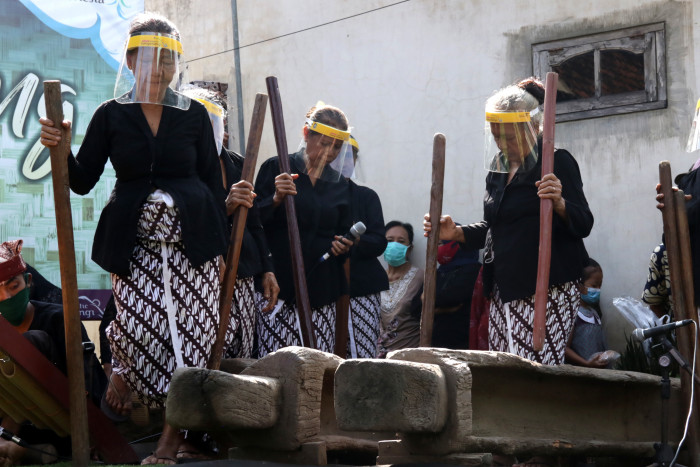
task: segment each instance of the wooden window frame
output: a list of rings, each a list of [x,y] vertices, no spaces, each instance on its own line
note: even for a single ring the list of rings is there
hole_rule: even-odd
[[[534,74],[544,78],[553,67],[575,56],[592,51],[594,52],[594,80],[596,97],[557,102],[556,121],[561,122],[667,108],[666,79],[665,22],[651,24],[591,35],[536,44],[532,46]],[[600,50],[615,50],[615,49],[644,53],[644,72],[645,90],[604,96],[601,95]]]

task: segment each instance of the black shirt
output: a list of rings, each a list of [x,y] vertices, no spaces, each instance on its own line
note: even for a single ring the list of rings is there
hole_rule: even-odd
[[[484,205],[484,221],[462,227],[466,241],[466,249],[483,249],[487,230],[491,229],[494,258],[493,263],[484,263],[484,292],[490,295],[494,284],[498,286],[500,297],[503,302],[527,298],[535,293],[538,263],[540,203],[535,182],[541,179],[541,155],[536,165],[528,171],[519,170],[507,185],[508,174],[491,172],[487,175]],[[579,167],[572,155],[564,149],[557,149],[554,156],[554,173],[562,183],[562,195],[566,204],[567,221],[553,213],[551,257],[549,284],[553,286],[579,279],[588,257],[582,238],[588,237],[593,225],[593,217],[584,194]]]
[[[255,202],[252,208],[247,211],[246,222],[237,272],[237,277],[242,278],[254,276],[264,272],[269,272],[273,271],[272,257],[266,241],[257,204]],[[223,147],[220,157],[224,164],[224,169],[229,187],[241,180],[244,158],[238,154]],[[229,233],[232,227],[233,216],[229,216]]]
[[[360,221],[364,223],[367,229],[357,244],[352,247],[350,254],[350,297],[358,297],[378,293],[389,288],[389,283],[387,275],[377,258],[385,251],[387,243],[385,236],[385,227],[381,203],[379,198],[375,191],[367,187],[358,185],[349,180],[351,201],[352,223]]]
[[[309,177],[303,173],[299,173],[299,178],[295,181],[297,192],[294,200],[311,307],[316,308],[335,302],[339,296],[347,291],[347,284],[342,266],[346,256],[338,257],[331,255],[328,260],[319,264],[319,259],[330,250],[335,235],[344,235],[351,227],[348,183],[343,179],[337,182],[331,182],[320,179],[313,186]],[[272,203],[275,191],[274,178],[280,174],[278,157],[272,157],[265,161],[260,168],[256,181],[255,190],[258,195],[256,202],[259,206],[261,219],[272,256],[276,275],[280,289],[279,298],[289,303],[295,301],[295,291],[292,272],[286,213],[284,202],[275,208]],[[293,167],[304,166],[301,153],[290,155],[290,163]]]
[[[179,211],[186,256],[195,267],[219,255],[225,254],[227,243],[226,237],[225,196],[212,128],[206,109],[194,99],[187,111],[164,106],[157,135],[153,135],[139,104],[122,104],[110,99],[99,106],[92,118],[77,156],[70,155],[68,161],[70,185],[74,192],[81,195],[88,193],[98,181],[109,158],[114,168],[117,180],[109,199],[100,216],[93,245],[92,259],[106,271],[124,275],[129,274],[129,263],[135,243],[140,208],[152,191],[159,188],[171,195]]]
[[[66,345],[63,310],[61,305],[31,300],[34,310],[34,316],[28,331],[42,331],[46,333],[54,347],[55,352],[52,353],[55,361],[51,362],[63,373],[67,375]],[[107,384],[107,380],[103,370],[94,353],[85,353],[83,357],[86,388],[94,402],[98,404]],[[82,342],[91,342],[85,329],[81,322],[81,330]]]

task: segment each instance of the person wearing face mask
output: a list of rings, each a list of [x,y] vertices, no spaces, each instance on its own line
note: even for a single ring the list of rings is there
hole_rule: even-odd
[[[388,243],[384,254],[384,258],[388,266],[387,271],[389,282],[389,289],[381,292],[381,312],[380,335],[378,342],[378,358],[384,358],[389,351],[407,348],[418,347],[420,342],[420,316],[422,307],[421,298],[424,274],[422,270],[412,265],[409,260],[414,236],[413,227],[409,224],[394,220],[386,224],[386,231],[385,236]]]
[[[567,363],[593,368],[606,368],[610,362],[609,355],[605,353],[607,345],[602,326],[600,304],[600,294],[603,278],[603,272],[601,266],[594,260],[590,258],[582,274],[582,283],[578,285],[581,296],[581,302],[574,325],[574,329],[565,351]]]
[[[13,240],[0,244],[0,315],[35,347],[63,373],[67,375],[67,367],[63,310],[60,304],[43,302],[30,299],[33,282],[33,277],[21,255],[23,240]],[[48,430],[39,430],[28,424],[19,425],[9,417],[3,417],[1,426],[31,444],[46,443],[53,445],[61,455],[70,455],[70,441],[65,438],[60,438]],[[94,403],[99,404],[103,393],[107,385],[107,378],[94,354],[86,352],[84,364],[86,392]],[[14,465],[21,462],[26,450],[12,442],[0,438],[0,465]],[[82,342],[89,342],[89,338],[85,329],[81,324]]]

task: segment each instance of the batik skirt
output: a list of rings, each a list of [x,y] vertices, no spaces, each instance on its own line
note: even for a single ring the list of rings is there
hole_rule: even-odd
[[[151,196],[142,207],[137,230],[137,241],[130,262],[130,276],[112,275],[112,287],[117,311],[116,318],[106,330],[113,354],[113,371],[120,376],[145,405],[155,408],[164,406],[173,371],[179,367],[205,367],[216,337],[219,320],[219,262],[217,258],[195,267],[187,259],[181,239],[181,227],[178,211],[167,194],[157,197]]]
[[[225,358],[251,358],[253,354],[254,337],[257,312],[257,302],[253,276],[244,278],[237,278],[234,289],[232,302],[231,319],[231,323],[227,335],[226,340],[228,347],[225,353]]]
[[[302,342],[300,322],[300,316],[296,305],[284,302],[268,313],[258,313],[256,323],[257,343],[256,356],[260,358],[283,347],[292,346],[303,346]],[[311,309],[312,315],[312,322],[315,341],[315,349],[333,354],[335,345],[336,307],[335,302],[321,307]]]
[[[348,358],[376,358],[377,352],[377,344],[380,332],[381,301],[380,293],[358,297],[350,298],[349,329]]]
[[[580,293],[576,286],[577,282],[574,281],[551,287],[548,291],[548,298],[546,310],[546,332],[544,345],[542,351],[536,352],[533,347],[534,295],[524,299],[503,303],[500,298],[497,287],[494,287],[494,296],[491,302],[489,316],[489,349],[493,351],[509,352],[539,363],[550,365],[564,364],[565,349],[574,324],[580,301]]]

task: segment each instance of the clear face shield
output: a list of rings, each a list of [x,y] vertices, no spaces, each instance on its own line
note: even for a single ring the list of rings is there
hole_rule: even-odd
[[[686,148],[687,153],[697,151],[700,147],[700,100],[698,100],[696,107],[693,121],[691,126],[691,130],[689,136]]]
[[[350,131],[340,130],[319,122],[308,120],[303,130],[304,136],[299,147],[303,158],[294,158],[296,171],[307,174],[311,178],[334,182],[340,180],[345,170],[346,174],[350,169],[348,163],[352,165],[352,147],[350,143]]]
[[[212,125],[217,150],[217,154],[220,154],[223,146],[225,126],[224,122],[225,120],[225,110],[219,105],[202,98],[194,98],[204,105],[208,112]]]
[[[181,43],[173,36],[168,34],[151,32],[142,32],[130,36],[127,42],[118,74],[114,90],[115,100],[120,103],[145,103],[165,105],[185,110],[189,109],[190,99],[179,92],[182,83],[186,82],[183,75],[186,68],[184,62],[182,47]]]
[[[521,168],[526,171],[535,166],[538,159],[537,132],[531,121],[531,116],[539,110],[535,109],[531,112],[524,111],[504,112],[486,112],[484,163],[486,170],[493,172],[509,173],[513,168],[517,169]]]

